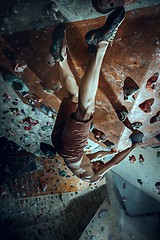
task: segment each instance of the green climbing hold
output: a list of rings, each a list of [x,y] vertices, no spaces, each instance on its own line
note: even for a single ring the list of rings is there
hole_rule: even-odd
[[[63,170],[61,170],[60,172],[59,170],[59,175],[63,177],[65,177],[67,174],[67,172]]]

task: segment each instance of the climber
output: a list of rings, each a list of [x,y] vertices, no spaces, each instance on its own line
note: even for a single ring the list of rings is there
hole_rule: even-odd
[[[108,162],[104,164],[100,160],[107,155],[116,154],[112,149],[110,152],[102,151],[86,155],[84,152],[84,148],[89,135],[90,128],[95,108],[95,98],[98,86],[101,65],[107,49],[110,43],[112,42],[119,27],[123,21],[125,13],[124,7],[118,8],[109,15],[104,25],[98,29],[94,29],[88,32],[85,37],[87,43],[89,47],[89,51],[93,54],[90,57],[88,66],[79,86],[77,84],[68,64],[67,58],[66,35],[66,29],[64,24],[58,25],[54,31],[53,36],[53,42],[47,63],[52,67],[57,62],[59,70],[62,87],[66,89],[68,93],[68,97],[63,99],[58,113],[52,135],[52,142],[54,147],[60,156],[63,157],[65,162],[68,167],[76,176],[85,181],[91,182],[95,182],[101,179],[107,170],[124,159],[136,145],[136,143],[132,142],[132,146],[117,154]]]

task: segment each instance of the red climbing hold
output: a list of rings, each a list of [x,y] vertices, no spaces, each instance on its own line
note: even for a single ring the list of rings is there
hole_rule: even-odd
[[[142,103],[139,105],[139,107],[143,112],[147,113],[151,112],[151,107],[154,102],[154,98],[152,98],[147,100],[146,100]]]
[[[136,157],[133,155],[128,157],[130,158],[129,159],[130,163],[134,163],[136,161]]]
[[[147,87],[148,91],[153,92],[155,89],[157,80],[158,80],[159,75],[160,74],[156,73],[155,74],[150,77],[152,78],[149,78],[146,84],[146,89]]]

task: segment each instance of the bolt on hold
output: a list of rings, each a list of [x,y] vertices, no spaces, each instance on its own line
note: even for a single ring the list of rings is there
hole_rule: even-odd
[[[139,157],[139,162],[141,163],[145,161],[145,160],[142,154],[140,154]]]

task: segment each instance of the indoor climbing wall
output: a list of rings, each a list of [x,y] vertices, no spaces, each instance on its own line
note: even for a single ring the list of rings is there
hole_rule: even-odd
[[[132,217],[126,214],[121,204],[120,206],[116,193],[113,197],[112,200],[111,198],[109,204],[106,198],[100,207],[79,239],[80,240],[100,240],[98,239],[104,240],[123,239],[130,240],[128,239],[148,240],[152,240],[154,237],[154,240],[158,240],[160,235],[159,230],[159,218],[158,213],[154,213],[149,215],[145,214]],[[113,188],[112,193],[113,195],[114,190]],[[139,199],[141,201],[143,200]]]
[[[52,214],[56,209],[50,209],[52,204],[57,203],[60,211],[64,209],[63,194],[67,193],[72,198],[67,198],[70,203],[73,197],[77,196],[83,191],[95,194],[96,199],[92,198],[94,203],[98,200],[97,208],[101,201],[101,195],[94,192],[105,184],[105,179],[96,184],[89,184],[81,181],[71,173],[58,155],[53,160],[43,156],[40,150],[40,141],[50,143],[50,135],[53,128],[61,100],[66,95],[59,82],[59,77],[57,66],[51,67],[47,65],[46,58],[52,43],[52,32],[55,26],[4,35],[0,37],[1,56],[0,81],[0,102],[1,106],[0,113],[1,122],[0,127],[0,135],[17,143],[19,150],[24,150],[33,154],[29,159],[38,162],[38,167],[33,168],[31,172],[25,171],[15,177],[10,175],[12,170],[10,166],[6,164],[3,173],[8,181],[1,186],[1,197],[5,208],[7,204],[11,207],[2,212],[3,220],[10,223],[13,228],[20,227],[19,233],[27,239],[39,239],[43,239],[50,234],[53,228],[58,229],[59,222],[50,221]],[[129,155],[124,162],[114,168],[115,171],[137,187],[158,200],[159,196],[159,151],[158,147],[160,130],[159,102],[160,94],[160,75],[159,24],[159,5],[141,10],[126,12],[126,18],[118,32],[112,46],[110,46],[104,59],[101,73],[99,87],[96,99],[96,110],[94,118],[94,126],[105,132],[108,141],[112,142],[118,150],[122,150],[131,144],[129,138],[132,129],[143,132],[146,144],[142,150],[139,148]],[[87,46],[84,39],[86,32],[104,24],[105,17],[100,18],[67,23],[67,31],[69,64],[79,84],[86,68],[89,57]],[[45,217],[43,227],[39,220],[50,213],[50,220]],[[24,227],[26,217],[30,219],[31,226]],[[86,151],[98,146],[89,142]],[[85,215],[92,204],[91,200],[83,211]],[[131,123],[130,130],[124,126],[128,119]],[[19,226],[20,222],[14,222],[14,218],[23,220],[23,224]],[[20,63],[20,68],[16,69],[17,59]],[[51,239],[57,234],[57,230],[51,234]],[[89,233],[86,239],[95,239]],[[15,78],[14,87],[9,80]],[[75,207],[75,212],[79,211],[80,204]],[[20,209],[18,213],[14,212],[15,206]],[[74,240],[74,231],[71,229],[72,239]],[[33,223],[32,212],[37,222]],[[108,235],[108,239],[113,239],[112,235]],[[63,215],[58,215],[63,222]],[[76,222],[74,215],[71,222]],[[103,217],[103,211],[99,216]],[[149,145],[153,147],[144,148]],[[59,234],[63,233],[61,228]],[[26,232],[30,233],[26,237]],[[56,220],[59,218],[55,215]]]
[[[151,117],[158,115],[159,107],[159,55],[158,24],[159,6],[146,8],[142,11],[138,10],[127,12],[126,19],[117,33],[113,46],[108,49],[103,63],[100,82],[96,100],[96,110],[94,118],[95,125],[106,133],[108,139],[117,145],[124,129],[126,132],[122,139],[121,148],[125,148],[129,143],[128,138],[130,134],[119,119],[119,115],[125,110],[131,123],[140,122],[141,130],[144,135],[144,139],[158,134],[158,120],[150,124]],[[3,47],[1,65],[11,71],[11,63],[4,48],[12,48],[17,54],[19,59],[27,63],[28,67],[22,72],[14,72],[15,75],[23,81],[29,90],[28,96],[21,93],[22,101],[37,108],[50,116],[56,116],[60,102],[65,93],[60,87],[57,67],[49,67],[46,62],[46,55],[48,54],[52,41],[51,35],[54,28],[50,27],[37,31],[35,30],[7,35],[1,39],[1,47]],[[100,26],[104,23],[105,17],[80,22],[68,23],[67,28],[67,35],[69,51],[69,62],[78,83],[84,73],[88,61],[89,55],[84,38],[87,31]],[[143,40],[143,36],[150,41],[145,45]],[[53,91],[47,94],[46,88],[51,88]],[[3,69],[1,71],[6,75]]]
[[[2,237],[6,237],[10,240],[10,236],[18,237],[21,239],[31,240],[40,239],[78,239],[85,228],[88,224],[90,220],[94,215],[103,201],[107,196],[107,189],[105,185],[102,186],[92,191],[88,192],[88,190],[84,191],[78,191],[74,193],[54,194],[49,194],[45,196],[29,197],[30,198],[19,197],[19,199],[10,199],[1,201],[1,206],[0,211],[1,215],[1,219],[0,223],[3,228],[3,232]],[[9,228],[6,226],[10,226]]]

